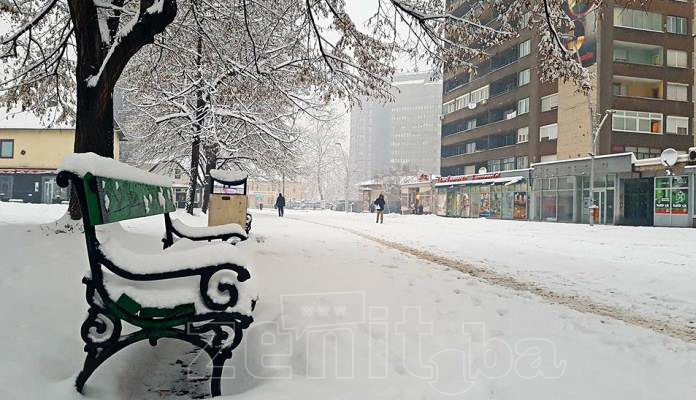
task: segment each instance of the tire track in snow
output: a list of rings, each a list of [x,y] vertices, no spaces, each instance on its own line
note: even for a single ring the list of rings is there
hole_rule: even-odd
[[[341,230],[426,261],[453,269],[483,281],[488,284],[533,294],[552,304],[558,304],[583,313],[591,314],[647,329],[690,343],[696,344],[696,326],[685,326],[643,316],[620,307],[595,302],[591,298],[560,293],[533,282],[520,280],[511,276],[459,260],[446,257],[400,243],[390,241],[350,228],[291,217],[287,217],[290,219]]]

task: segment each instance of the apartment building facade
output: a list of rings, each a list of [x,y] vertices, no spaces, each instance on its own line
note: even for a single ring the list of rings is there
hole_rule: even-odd
[[[440,151],[440,121],[442,86],[441,81],[433,80],[431,73],[408,73],[395,75],[393,79],[392,102],[384,103],[380,100],[363,99],[361,106],[351,111],[350,139],[351,179],[353,184],[371,179],[377,176],[397,173],[410,174],[423,173],[430,174],[439,173]]]
[[[600,132],[598,154],[633,152],[638,159],[658,156],[665,148],[686,149],[693,145],[693,53],[692,22],[694,14],[694,1],[654,0],[644,7],[626,8],[609,0],[603,7],[604,18],[598,19],[594,13],[585,13],[582,4],[576,4],[571,12],[577,12],[575,37],[582,35],[583,45],[579,52],[584,64],[595,74],[594,90],[588,96],[578,93],[572,85],[557,82],[541,83],[538,78],[537,37],[529,31],[491,51],[492,57],[480,64],[473,75],[463,71],[446,72],[443,84],[442,152],[441,171],[442,176],[467,175],[484,169],[489,172],[523,169],[534,163],[583,157],[591,150],[591,114],[595,125],[607,110],[615,110]],[[456,15],[465,15],[470,6],[470,1],[448,1],[449,10]]]

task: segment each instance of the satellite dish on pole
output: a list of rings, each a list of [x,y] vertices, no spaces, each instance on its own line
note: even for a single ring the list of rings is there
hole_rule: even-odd
[[[479,167],[478,174],[486,174],[487,172],[487,168],[483,167],[481,167],[480,169]]]
[[[467,105],[467,106],[470,110],[474,110],[477,106],[477,103],[475,102],[469,102]]]
[[[678,157],[678,153],[675,149],[671,148],[669,148],[664,150],[661,154],[660,159],[663,165],[667,167],[671,167],[675,165],[677,163]]]

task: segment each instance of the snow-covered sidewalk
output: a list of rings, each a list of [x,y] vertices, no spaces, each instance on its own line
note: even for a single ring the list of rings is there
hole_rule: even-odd
[[[473,219],[444,218],[435,216],[387,215],[383,225],[375,225],[373,214],[348,214],[328,211],[316,212],[289,211],[288,217],[353,229],[396,242],[507,274],[519,280],[532,282],[564,294],[586,297],[598,303],[619,307],[635,314],[666,321],[679,325],[696,327],[696,283],[696,229],[608,226],[590,227],[586,225]]]
[[[536,296],[489,285],[458,272],[413,257],[342,230],[310,223],[318,221],[365,229],[377,235],[407,241],[409,235],[444,239],[445,235],[436,233],[440,219],[387,216],[385,224],[376,227],[370,216],[289,212],[290,218],[279,218],[271,211],[255,214],[251,239],[230,251],[243,251],[252,257],[261,298],[255,316],[256,322],[231,362],[223,393],[230,399],[362,399],[366,398],[395,399],[686,399],[696,394],[696,346],[654,332],[542,302]],[[0,204],[0,221],[10,220],[21,224],[0,223],[0,240],[4,266],[0,281],[0,311],[5,319],[0,349],[4,362],[0,370],[0,399],[37,398],[67,399],[78,398],[71,385],[84,357],[78,331],[86,309],[80,278],[87,265],[82,234],[51,234],[29,221],[48,222],[54,211],[47,207]],[[154,349],[144,343],[122,353],[102,367],[87,384],[86,398],[100,399],[147,398],[189,398],[207,387],[187,378],[182,367],[196,357],[186,345],[165,341]],[[156,249],[160,246],[161,216],[126,222],[124,228],[138,235],[131,245]],[[493,250],[517,257],[508,238],[502,237]],[[205,218],[177,214],[188,224],[205,224]],[[522,229],[518,234],[507,227],[508,234],[524,236]],[[471,255],[479,261],[478,250],[471,249]],[[554,241],[563,244],[562,233]]]

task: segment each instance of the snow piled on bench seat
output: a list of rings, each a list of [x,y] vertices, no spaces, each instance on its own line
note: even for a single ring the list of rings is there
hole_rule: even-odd
[[[190,226],[178,219],[172,220],[172,225],[175,230],[186,236],[193,238],[197,238],[233,234],[238,234],[243,237],[247,237],[246,231],[238,224],[234,223],[208,227],[198,227]]]
[[[228,263],[240,266],[247,267],[246,258],[229,243],[201,244],[184,249],[182,245],[172,247],[154,254],[135,252],[130,250],[117,240],[110,237],[101,242],[100,251],[117,266],[124,270],[136,274],[149,274],[178,271],[188,269],[199,269],[205,267],[219,265]],[[182,239],[177,242],[187,241],[187,239]]]
[[[124,180],[158,186],[168,187],[172,187],[172,179],[168,177],[151,173],[130,165],[106,157],[102,157],[90,152],[91,153],[75,153],[67,155],[60,164],[58,170],[71,172],[81,177],[89,173],[95,176]]]
[[[258,295],[254,278],[254,271],[247,261],[245,252],[228,243],[204,244],[186,239],[179,240],[170,248],[153,252],[137,252],[127,249],[123,243],[116,238],[122,233],[117,230],[110,230],[99,249],[119,267],[133,273],[145,273],[166,272],[185,269],[195,269],[218,264],[231,263],[244,267],[250,272],[251,278],[244,282],[238,282],[236,273],[230,269],[219,272],[220,281],[234,284],[238,290],[239,297],[237,305],[228,310],[251,316],[252,312],[251,305]],[[200,292],[200,275],[154,281],[135,281],[123,278],[110,272],[107,268],[103,267],[104,285],[112,300],[116,301],[122,294],[126,294],[143,307],[164,308],[170,309],[183,304],[194,304],[197,314],[210,312],[203,302]],[[213,289],[210,293],[217,302],[224,303],[228,298],[225,292],[218,294]]]
[[[196,314],[204,314],[212,311],[205,306],[200,293],[200,276],[196,276],[156,281],[139,282],[127,280],[116,275],[104,268],[104,282],[105,288],[114,302],[124,293],[137,302],[144,308],[156,308],[171,309],[183,304],[194,304]],[[236,274],[232,271],[226,271],[222,281],[233,283],[237,288],[239,297],[236,305],[228,310],[240,313],[248,316],[252,316],[252,301],[259,297],[253,277],[242,283],[236,281]],[[228,298],[226,292],[214,297],[216,302],[224,303]]]

